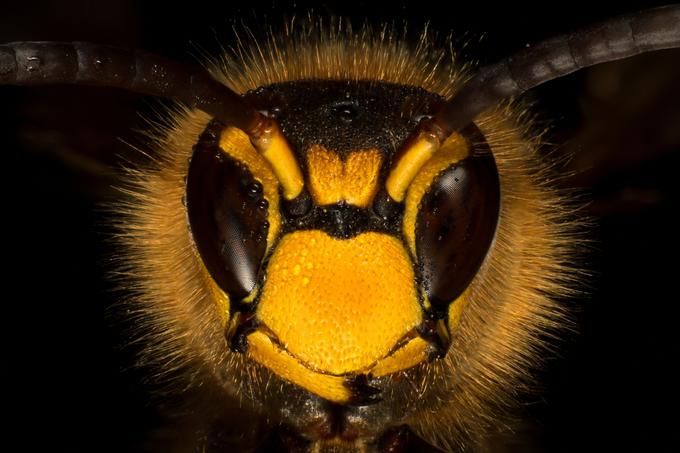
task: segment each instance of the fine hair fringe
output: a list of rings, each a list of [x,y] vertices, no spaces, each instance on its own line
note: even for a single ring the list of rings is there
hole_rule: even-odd
[[[501,213],[496,238],[484,263],[469,289],[470,298],[445,359],[426,366],[419,390],[422,398],[413,403],[406,421],[424,440],[447,450],[462,449],[468,443],[480,442],[488,432],[508,423],[505,415],[519,396],[533,388],[533,373],[562,329],[571,327],[568,311],[559,301],[574,295],[584,274],[577,264],[584,242],[580,233],[586,224],[573,197],[554,188],[555,166],[539,154],[540,134],[535,133],[525,108],[505,103],[476,121],[493,151],[501,179]],[[175,109],[168,120],[147,134],[158,157],[145,168],[128,170],[123,192],[127,198],[114,208],[120,249],[117,276],[120,287],[130,295],[123,305],[124,315],[134,320],[133,341],[142,345],[139,363],[149,370],[166,395],[189,388],[221,395],[256,413],[261,395],[276,384],[276,379],[227,349],[213,294],[192,239],[183,202],[188,164],[192,149],[211,118],[197,110]],[[213,76],[240,93],[273,83],[307,79],[370,80],[417,86],[448,99],[468,76],[468,68],[455,62],[450,47],[435,47],[427,30],[416,44],[410,44],[395,27],[353,29],[339,19],[324,26],[320,21],[291,21],[280,34],[269,34],[264,42],[250,41],[248,32],[240,34],[236,46],[206,64]]]

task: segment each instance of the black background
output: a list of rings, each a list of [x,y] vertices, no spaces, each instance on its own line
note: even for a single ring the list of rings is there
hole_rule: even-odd
[[[594,224],[590,232],[592,251],[583,263],[593,274],[588,284],[589,295],[567,302],[576,308],[579,331],[566,337],[541,377],[542,396],[527,399],[524,422],[511,444],[491,451],[670,451],[677,446],[677,376],[672,363],[678,359],[677,228],[674,219],[680,195],[677,184],[680,157],[680,54],[673,50],[600,66],[553,82],[529,94],[543,123],[551,126],[549,151],[576,155],[564,170],[571,175],[559,184],[583,190]],[[109,250],[105,242],[108,232],[103,206],[118,195],[114,189],[117,168],[126,161],[138,161],[140,155],[125,144],[142,142],[132,129],[145,127],[138,113],[152,115],[158,101],[114,90],[76,87],[0,88],[0,137],[4,208],[4,288],[2,319],[4,415],[1,449],[12,444],[24,451],[130,451],[157,421],[156,409],[149,405],[135,372],[125,370],[130,354],[116,347],[123,339],[106,314],[116,297],[106,279]],[[487,64],[534,41],[598,20],[651,5],[639,2],[612,6],[551,1],[540,5],[507,4],[499,8],[487,2],[441,6],[424,1],[364,2],[251,2],[241,3],[194,1],[176,6],[168,2],[103,2],[70,0],[61,2],[33,1],[5,3],[0,21],[0,42],[23,40],[80,40],[140,48],[188,61],[196,54],[196,43],[209,52],[216,52],[236,19],[255,26],[266,18],[272,24],[281,23],[281,16],[313,10],[320,15],[341,15],[376,23],[394,20],[420,26],[429,20],[431,29],[471,38],[463,54]]]

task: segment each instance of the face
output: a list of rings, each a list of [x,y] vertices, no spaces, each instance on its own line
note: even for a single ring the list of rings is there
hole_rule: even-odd
[[[595,277],[595,302],[584,303],[582,336],[562,347],[567,361],[548,368],[548,403],[537,414],[556,424],[556,432],[564,434],[570,425],[578,433],[588,433],[595,424],[596,415],[582,414],[583,407],[593,407],[596,413],[607,413],[627,427],[633,423],[611,409],[624,407],[619,396],[642,383],[653,384],[651,392],[661,392],[664,373],[654,372],[665,363],[662,359],[674,342],[668,335],[667,307],[668,269],[658,266],[657,250],[672,250],[665,215],[677,197],[665,169],[673,166],[673,138],[671,125],[678,92],[664,76],[675,69],[672,57],[648,56],[638,62],[599,68],[572,80],[555,82],[560,88],[540,90],[536,96],[549,117],[559,122],[549,141],[570,140],[556,151],[575,150],[577,156],[560,172],[578,172],[559,183],[569,187],[588,187],[586,198],[598,200],[589,208],[600,226],[590,234],[603,245],[593,266],[603,275]],[[107,189],[117,177],[99,169],[118,162],[115,152],[131,154],[127,146],[119,144],[115,137],[135,138],[127,130],[140,124],[133,115],[141,102],[133,95],[76,88],[65,89],[17,90],[2,88],[15,100],[11,111],[26,109],[33,120],[15,119],[6,124],[15,140],[27,146],[28,150],[11,154],[21,168],[30,168],[28,183],[21,177],[13,187],[32,187],[10,205],[19,215],[15,235],[26,248],[15,256],[22,269],[34,268],[36,256],[46,265],[41,286],[48,288],[49,297],[30,295],[31,304],[15,308],[17,319],[33,319],[40,328],[29,335],[22,328],[10,329],[28,346],[16,357],[16,375],[9,379],[30,395],[32,403],[18,405],[20,411],[48,404],[55,418],[68,406],[69,417],[88,427],[96,425],[84,413],[123,413],[134,417],[116,417],[113,425],[125,433],[150,423],[156,415],[140,410],[142,397],[138,397],[136,370],[119,378],[117,363],[127,363],[127,353],[108,352],[112,337],[120,334],[105,327],[103,301],[118,298],[102,291],[105,263],[99,269],[91,264],[103,261],[112,246],[100,245],[100,233],[91,233],[93,223],[99,224],[98,214],[90,214],[93,204],[120,197]],[[656,106],[640,114],[646,103],[631,101],[625,93],[649,90],[630,86],[653,86],[664,94],[648,102]],[[56,439],[75,438],[77,442],[98,442],[100,429],[119,431],[115,428],[95,428],[90,435],[60,429]],[[641,433],[661,433],[661,425],[634,417]],[[654,404],[633,395],[633,407],[656,413]],[[63,108],[79,110],[77,129],[64,119]],[[625,119],[607,117],[602,127],[589,119],[615,110]],[[49,120],[43,119],[41,106],[50,110],[53,104],[63,106]],[[626,86],[610,93],[612,83],[600,81],[625,80]],[[515,27],[506,33],[494,32],[500,41],[517,32]],[[92,118],[103,102],[104,120]],[[576,423],[564,414],[578,414],[586,420]],[[455,22],[439,29],[464,28],[464,23]],[[627,289],[621,292],[616,275],[622,275]],[[653,307],[641,310],[639,301],[644,297]],[[513,50],[527,38],[513,36]],[[41,350],[40,367],[34,361],[35,350]],[[576,384],[562,385],[566,373]],[[33,39],[29,36],[11,36],[4,40]],[[651,129],[659,140],[645,141]],[[88,141],[87,134],[97,134],[95,145]],[[633,330],[636,338],[648,338],[641,344],[631,338]],[[49,369],[49,385],[44,383],[45,368]],[[37,307],[41,318],[24,306]],[[22,273],[20,281],[36,282]],[[486,30],[480,14],[478,29]],[[532,433],[538,430],[530,422],[527,429]],[[582,108],[589,121],[579,119]],[[580,108],[573,98],[585,99]],[[585,149],[596,149],[596,154],[581,152]],[[578,114],[563,119],[563,112]],[[629,143],[642,143],[627,151]],[[112,396],[101,387],[115,389]],[[648,352],[651,348],[658,352],[650,358]],[[92,107],[73,106],[76,101]],[[120,107],[129,100],[133,107]],[[649,159],[650,146],[655,151]]]

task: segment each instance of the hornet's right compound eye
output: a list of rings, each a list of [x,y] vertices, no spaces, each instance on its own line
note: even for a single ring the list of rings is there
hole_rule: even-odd
[[[501,199],[500,180],[495,160],[491,150],[482,132],[472,123],[460,132],[452,135],[434,154],[418,167],[417,172],[412,169],[401,172],[402,162],[417,162],[430,144],[427,140],[415,140],[405,150],[390,177],[394,175],[392,188],[408,187],[404,195],[403,233],[415,257],[420,274],[420,284],[422,292],[438,317],[444,317],[453,303],[460,297],[475,277],[487,254],[494,238],[499,217]],[[403,193],[401,189],[392,191],[398,197]],[[402,179],[410,180],[406,184]]]
[[[223,151],[214,136],[206,133],[194,150],[187,179],[187,209],[194,240],[206,268],[219,287],[233,299],[238,300],[246,298],[256,286],[261,263],[265,256],[269,226],[268,218],[269,202],[264,196],[262,183],[257,180],[245,165]]]
[[[459,297],[474,278],[488,251],[494,236],[498,220],[500,203],[500,180],[493,156],[487,144],[475,150],[470,142],[470,155],[446,168],[438,174],[421,200],[415,227],[415,239],[417,260],[421,267],[423,288],[429,300],[435,308],[444,308]],[[473,141],[482,135],[478,134],[470,134]]]

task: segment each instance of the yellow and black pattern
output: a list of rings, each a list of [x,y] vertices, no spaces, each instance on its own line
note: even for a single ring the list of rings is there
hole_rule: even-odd
[[[246,99],[275,117],[292,148],[309,204],[292,213],[283,197],[280,179],[244,135],[233,129],[212,130],[206,115],[184,111],[159,144],[169,150],[160,172],[140,176],[145,187],[131,203],[145,206],[129,218],[136,232],[135,242],[124,240],[131,252],[130,265],[141,277],[136,305],[148,307],[156,327],[153,340],[158,356],[183,356],[181,367],[197,370],[195,376],[222,389],[227,396],[240,399],[249,411],[267,411],[276,424],[288,426],[316,447],[332,440],[349,448],[365,449],[380,434],[405,423],[430,443],[447,448],[463,433],[482,432],[486,420],[496,415],[487,409],[508,400],[507,388],[524,377],[525,363],[532,362],[540,334],[558,323],[559,312],[550,295],[564,294],[570,277],[563,260],[572,252],[574,225],[558,221],[565,205],[560,195],[545,186],[550,173],[536,157],[532,142],[524,139],[528,130],[511,109],[499,109],[481,117],[475,131],[453,136],[401,186],[405,192],[394,217],[376,214],[376,200],[385,199],[387,181],[399,148],[424,115],[431,114],[461,81],[454,68],[440,62],[445,54],[414,50],[396,40],[376,38],[354,48],[346,43],[359,37],[320,34],[316,40],[278,41],[271,52],[244,54],[244,60],[226,66],[257,68],[241,74],[238,69],[218,74],[228,85],[247,94]],[[483,251],[474,253],[478,262],[460,289],[447,289],[449,268],[426,261],[436,253],[439,234],[428,228],[431,221],[460,222],[452,207],[437,203],[458,193],[448,183],[472,160],[492,162],[501,188],[495,192],[498,215]],[[192,177],[191,166],[200,161],[178,143],[205,141],[208,130],[215,175],[226,172],[239,179],[221,178],[226,186],[241,184],[230,219],[243,217],[234,231],[257,244],[237,256],[219,240],[203,247],[192,211],[202,197],[186,197],[189,219],[168,215],[202,179]],[[229,284],[213,268],[230,269],[250,252],[245,274]],[[485,185],[489,164],[465,186],[474,190]],[[333,417],[342,417],[344,431],[319,429]],[[164,257],[169,247],[181,251],[180,263],[170,266]],[[212,246],[218,265],[207,264],[204,251]],[[437,287],[428,273],[445,273]],[[474,236],[475,226],[460,237]],[[202,190],[212,198],[219,190]],[[521,239],[531,233],[531,244]]]
[[[415,173],[418,180],[410,192],[404,215],[381,216],[372,204],[377,191],[384,191],[390,178],[399,180],[393,162],[419,152],[418,146],[401,150],[399,155],[372,129],[378,121],[382,130],[404,135],[438,102],[437,96],[393,84],[361,84],[348,103],[345,83],[317,81],[276,85],[259,89],[254,103],[265,111],[274,111],[301,162],[306,162],[304,184],[312,197],[305,211],[291,210],[286,203],[270,206],[272,174],[265,172],[256,152],[244,142],[239,148],[221,138],[230,131],[215,123],[205,131],[194,152],[187,182],[187,205],[193,237],[207,272],[231,301],[226,337],[233,351],[245,354],[283,378],[327,400],[342,404],[362,404],[362,397],[377,398],[386,389],[371,385],[371,379],[395,373],[445,355],[454,325],[449,320],[450,310],[456,322],[464,300],[449,308],[467,287],[485,256],[497,224],[499,196],[498,179],[493,157],[479,130],[471,126],[444,146],[442,156]],[[350,149],[355,130],[373,138],[374,150]],[[268,229],[272,213],[280,213],[276,218],[278,235],[272,236]],[[364,388],[350,388],[359,376],[368,383]],[[318,131],[312,140],[303,134],[308,128]],[[262,175],[257,180],[250,168]]]

